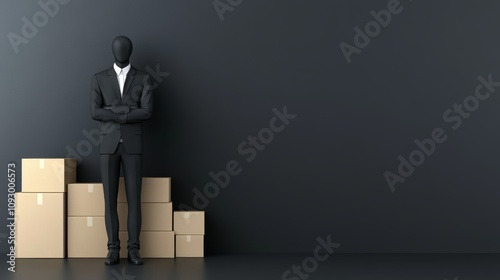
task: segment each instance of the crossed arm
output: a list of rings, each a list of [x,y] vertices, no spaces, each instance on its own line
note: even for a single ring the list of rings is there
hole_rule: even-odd
[[[91,117],[95,120],[105,122],[111,122],[123,124],[126,123],[135,123],[150,119],[152,114],[153,104],[153,99],[151,86],[149,77],[147,77],[140,96],[141,100],[139,108],[130,109],[129,105],[121,105],[113,104],[111,108],[107,108],[103,107],[103,100],[102,93],[95,75],[94,75],[91,82],[90,107]]]

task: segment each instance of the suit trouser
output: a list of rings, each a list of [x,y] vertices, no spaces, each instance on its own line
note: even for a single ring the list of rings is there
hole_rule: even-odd
[[[142,165],[142,154],[128,154],[125,149],[122,143],[119,143],[116,151],[112,154],[101,154],[100,158],[101,164],[101,174],[104,191],[105,205],[105,221],[108,238],[107,249],[120,249],[119,230],[119,224],[117,212],[117,200],[120,169],[120,164],[122,165],[125,184],[126,195],[128,204],[128,216],[127,220],[128,226],[128,239],[127,247],[129,250],[133,248],[141,249],[139,240],[142,220],[141,209]]]

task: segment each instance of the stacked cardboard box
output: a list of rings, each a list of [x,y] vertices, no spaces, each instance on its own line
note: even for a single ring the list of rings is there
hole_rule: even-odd
[[[76,183],[76,158],[52,158],[50,159],[22,159],[22,192],[16,194],[16,258],[63,258],[67,255],[71,258],[98,258],[105,257],[107,250],[106,246],[107,240],[104,217],[104,202],[103,185],[99,183]],[[171,198],[171,178],[159,178],[143,177],[141,204],[142,210],[141,255],[145,258],[175,258],[174,249],[173,212]],[[181,250],[180,256],[203,256],[204,212],[183,212],[182,221],[185,225],[179,224],[178,246]],[[121,258],[127,258],[127,213],[128,209],[123,178],[120,178],[118,197],[118,213],[120,224],[120,239],[122,243]]]
[[[106,256],[107,252],[107,237],[104,218],[104,200],[103,185],[100,183],[74,183],[68,185],[68,216],[67,220],[68,230],[68,258],[102,258]]]
[[[104,218],[104,197],[102,184],[75,183],[69,185],[68,198],[68,257],[72,258],[97,257],[105,257],[107,252],[107,237]],[[142,211],[141,250],[141,255],[145,258],[174,258],[174,233],[172,229],[172,211],[170,178],[160,178],[144,177],[142,183],[141,205]],[[120,177],[117,208],[120,227],[119,237],[122,249],[119,255],[123,258],[127,258],[127,242],[128,238],[127,227],[127,221],[128,209],[123,178]]]
[[[175,247],[176,257],[204,257],[204,253],[205,215],[204,211],[174,211],[174,229],[176,241],[176,249]]]
[[[174,233],[172,230],[172,220],[173,212],[171,198],[171,182],[170,178],[152,177],[143,177],[141,198],[142,220],[142,224],[140,237],[141,249],[140,251],[143,258],[174,258]],[[118,204],[118,213],[120,228],[120,235],[121,245],[120,258],[127,258],[127,242],[128,238],[127,225],[127,217],[128,209],[123,176],[119,181]]]
[[[67,185],[76,181],[76,167],[77,163],[76,159],[68,158],[53,158],[47,159],[25,158],[22,161],[22,192],[16,193],[16,208],[15,215],[16,221],[15,225],[16,235],[16,258],[64,258],[66,254],[66,197]]]

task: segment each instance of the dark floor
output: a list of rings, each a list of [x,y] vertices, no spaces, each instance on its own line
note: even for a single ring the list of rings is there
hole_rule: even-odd
[[[0,279],[45,280],[56,280],[60,279],[77,280],[130,280],[183,279],[187,280],[206,279],[229,279],[234,280],[255,279],[288,279],[293,280],[312,279],[328,279],[351,280],[365,279],[404,280],[500,280],[500,254],[341,254],[333,255],[323,262],[317,262],[317,267],[309,254],[271,255],[217,255],[204,258],[146,259],[144,266],[135,266],[128,264],[124,258],[118,266],[105,266],[102,259],[16,259],[16,273],[7,272],[5,264]],[[284,273],[294,265],[301,265],[305,259],[308,272],[301,270],[297,275]]]

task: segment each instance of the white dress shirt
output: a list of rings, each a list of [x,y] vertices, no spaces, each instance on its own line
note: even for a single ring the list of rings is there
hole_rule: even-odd
[[[121,96],[123,97],[123,93],[125,81],[126,81],[126,77],[131,67],[130,63],[124,68],[122,68],[118,67],[116,63],[115,63],[113,67],[117,75],[117,77],[120,89]]]
[[[123,99],[123,94],[124,86],[126,79],[126,77],[131,67],[130,62],[125,68],[121,68],[116,65],[116,62],[113,67],[117,75],[117,77],[120,89],[121,96]],[[120,142],[123,142],[122,138],[120,138]]]

